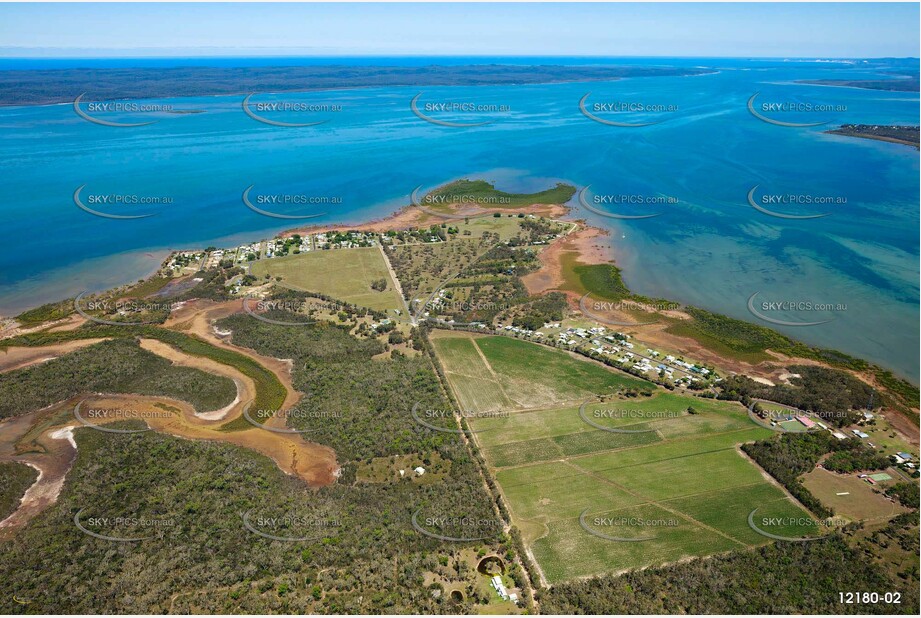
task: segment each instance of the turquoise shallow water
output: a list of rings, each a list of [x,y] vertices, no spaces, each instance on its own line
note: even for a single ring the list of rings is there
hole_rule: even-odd
[[[786,321],[829,321],[817,326],[776,328],[805,341],[841,350],[880,363],[917,382],[919,338],[918,286],[919,154],[906,146],[822,134],[823,129],[843,123],[918,124],[918,94],[794,84],[797,79],[880,77],[859,68],[815,63],[720,61],[712,74],[692,77],[640,78],[613,82],[514,86],[369,88],[282,96],[256,95],[255,102],[281,101],[340,106],[342,111],[264,115],[288,121],[328,120],[320,126],[294,129],[262,125],[241,112],[241,96],[188,98],[148,102],[202,114],[96,113],[97,117],[123,122],[157,119],[156,125],[115,129],[86,122],[67,105],[0,109],[0,152],[4,181],[4,245],[0,255],[0,314],[141,277],[156,268],[167,249],[254,238],[296,225],[250,212],[240,199],[244,189],[253,184],[253,195],[293,194],[334,198],[342,203],[270,207],[283,214],[328,213],[309,223],[362,220],[382,216],[408,203],[410,191],[466,176],[483,177],[508,190],[535,190],[560,179],[592,190],[588,195],[670,196],[675,200],[660,207],[598,205],[598,209],[635,214],[662,211],[659,217],[628,221],[602,217],[573,204],[576,214],[611,231],[610,242],[629,285],[638,292],[667,297],[766,325],[748,311],[747,301],[756,291],[758,302],[779,300],[847,305],[834,311],[764,310],[764,315]],[[757,184],[759,193],[846,197],[847,203],[830,206],[774,205],[775,210],[795,214],[833,212],[822,219],[794,220],[770,217],[749,206],[745,195]],[[156,213],[147,219],[111,220],[91,216],[74,205],[73,192],[84,184],[82,199],[107,193],[171,198],[170,205],[93,205],[97,210],[123,214]],[[579,112],[578,101],[590,91],[589,103],[624,102],[671,106],[674,111],[598,115],[626,122],[662,121],[640,128],[613,127],[591,121]],[[421,91],[420,103],[469,102],[509,109],[476,113],[429,112],[434,118],[454,122],[492,121],[477,128],[451,128],[427,123],[412,115],[408,102]],[[819,128],[790,128],[759,121],[748,112],[745,102],[758,91],[758,102],[797,102],[832,106],[830,112],[764,112],[771,118],[795,122],[830,121]]]

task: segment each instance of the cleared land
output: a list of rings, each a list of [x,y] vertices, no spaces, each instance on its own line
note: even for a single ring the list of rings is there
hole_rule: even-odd
[[[583,362],[565,352],[507,337],[497,336],[482,336],[458,332],[438,331],[433,334],[433,342],[463,409],[481,413],[502,411],[545,408],[580,403],[590,398],[624,389],[649,389],[653,386],[649,383],[591,362]]]
[[[815,536],[817,528],[808,524],[811,518],[737,449],[738,444],[768,437],[773,433],[753,423],[742,405],[668,392],[564,353],[511,338],[439,332],[432,338],[453,390],[465,409],[483,415],[468,420],[475,437],[506,498],[514,520],[549,583],[580,577],[678,561],[684,557],[713,554],[771,542],[748,526],[748,514],[757,509],[757,522],[777,517],[763,528],[774,534],[794,537]],[[652,396],[637,395],[635,391],[655,391]],[[636,390],[615,395],[618,388]]]
[[[276,258],[258,260],[251,264],[252,275],[261,278],[266,275],[282,278],[281,284],[296,290],[322,293],[343,301],[376,310],[390,310],[401,309],[403,305],[379,249],[374,246],[309,252]],[[373,290],[370,283],[383,278],[388,283],[384,291]]]
[[[803,484],[824,504],[833,509],[835,513],[853,520],[882,521],[908,510],[874,490],[874,487],[863,479],[858,478],[856,474],[838,474],[821,468],[817,468],[803,476]],[[876,490],[881,490],[885,488],[877,485]]]

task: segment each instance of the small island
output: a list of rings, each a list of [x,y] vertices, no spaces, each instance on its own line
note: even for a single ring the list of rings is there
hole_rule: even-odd
[[[841,80],[833,79],[799,80],[795,83],[825,86],[844,87],[895,92],[918,92],[920,83],[917,76],[907,75],[898,75],[894,78],[890,79],[864,80]]]
[[[908,145],[919,149],[919,127],[908,125],[877,125],[855,124],[845,124],[837,129],[826,131],[826,133],[884,141]]]

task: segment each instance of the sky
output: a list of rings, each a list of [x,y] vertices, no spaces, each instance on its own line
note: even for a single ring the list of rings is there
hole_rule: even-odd
[[[86,3],[50,4],[0,3],[0,57],[222,56],[301,55],[539,55],[855,58],[919,56],[919,3],[691,3],[427,4],[352,4],[230,3],[176,4]]]

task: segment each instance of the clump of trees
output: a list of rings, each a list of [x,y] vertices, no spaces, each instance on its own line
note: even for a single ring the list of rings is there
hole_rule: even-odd
[[[880,398],[874,396],[874,389],[845,371],[819,366],[794,365],[787,368],[790,372],[801,376],[790,378],[790,385],[782,384],[772,386],[759,383],[746,376],[729,376],[720,383],[721,392],[718,398],[738,400],[747,405],[755,398],[766,399],[812,412],[827,422],[840,427],[852,424],[863,410],[872,402],[874,407],[881,404]]]
[[[906,507],[913,509],[918,509],[921,498],[919,495],[919,487],[918,483],[912,482],[901,482],[893,485],[885,490],[886,495],[895,498],[901,504]]]
[[[552,292],[537,297],[533,300],[524,304],[520,313],[513,318],[513,326],[534,330],[541,328],[545,323],[562,321],[567,305],[567,299],[564,293],[558,292]]]
[[[372,281],[370,285],[371,288],[376,291],[381,292],[385,291],[387,288],[387,282],[385,278],[380,278]]]
[[[31,467],[17,462],[0,462],[0,521],[5,519],[18,508],[19,502],[26,490],[34,483],[38,476],[38,471]]]
[[[816,498],[802,483],[800,477],[814,469],[819,460],[827,454],[832,453],[823,463],[826,469],[836,472],[846,472],[883,469],[889,465],[887,460],[855,438],[839,440],[827,431],[800,433],[787,433],[753,443],[742,445],[741,449],[777,480],[798,500],[808,509],[820,517],[829,517],[834,513]]]

